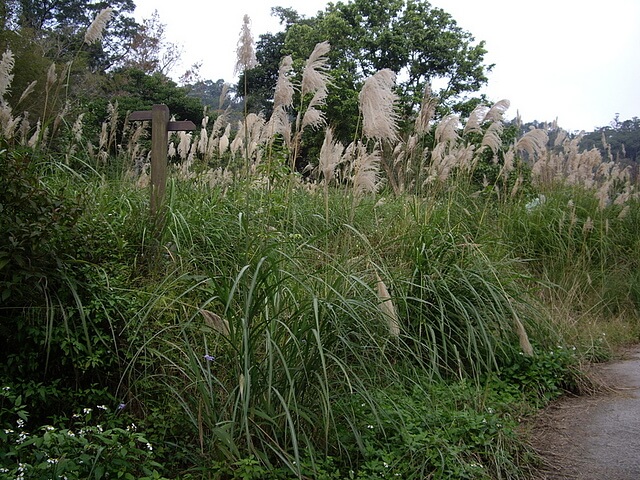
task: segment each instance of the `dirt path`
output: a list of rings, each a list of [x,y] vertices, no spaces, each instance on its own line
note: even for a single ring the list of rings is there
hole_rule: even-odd
[[[605,387],[603,391],[592,396],[565,398],[555,403],[539,416],[532,433],[532,444],[544,460],[538,478],[549,480],[571,479],[590,480],[640,480],[640,346],[624,353],[620,360],[596,367],[595,376]]]

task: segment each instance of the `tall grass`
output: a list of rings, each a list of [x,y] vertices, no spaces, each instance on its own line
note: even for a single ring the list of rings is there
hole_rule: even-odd
[[[93,381],[104,381],[111,395],[154,432],[162,429],[166,452],[182,452],[172,470],[216,478],[269,475],[282,478],[379,478],[392,471],[405,478],[467,478],[510,477],[518,472],[521,449],[487,405],[523,394],[522,384],[506,388],[496,378],[543,360],[550,347],[574,345],[588,358],[602,358],[608,352],[603,337],[637,341],[640,294],[637,191],[629,172],[592,152],[577,151],[577,140],[548,127],[513,136],[515,126],[502,121],[509,102],[478,106],[466,121],[454,114],[433,122],[433,100],[426,96],[413,129],[398,133],[391,71],[383,71],[369,79],[361,97],[362,134],[346,147],[332,140],[329,128],[312,176],[303,180],[295,169],[306,126],[321,128],[327,120],[321,110],[327,94],[326,43],[318,44],[300,75],[298,111],[293,110],[293,64],[284,59],[278,107],[269,121],[248,112],[235,130],[221,114],[208,133],[208,116],[196,136],[182,135],[169,183],[166,218],[162,231],[148,235],[146,166],[132,161],[145,156],[140,130],[123,134],[118,158],[108,156],[116,140],[119,109],[113,104],[96,151],[80,153],[81,124],[68,125],[71,143],[57,158],[29,144],[27,133],[15,134],[22,123],[3,99],[1,160],[9,166],[33,157],[31,176],[7,175],[4,203],[19,212],[16,199],[31,196],[35,213],[24,223],[6,221],[0,252],[3,305],[3,329],[16,325],[32,347],[27,368],[15,369],[19,351],[4,357],[3,377],[19,371],[35,378],[43,361],[84,389]],[[5,268],[27,243],[26,231],[42,232],[28,257],[40,269],[36,282],[17,282]],[[26,260],[15,267],[27,279],[35,278],[31,263]],[[3,95],[10,82],[10,61],[4,60]],[[386,119],[378,124],[372,113],[382,103]],[[70,207],[77,208],[65,223],[60,216]],[[283,120],[295,112],[294,126]],[[41,301],[23,301],[41,294]],[[50,250],[53,263],[41,251]]]

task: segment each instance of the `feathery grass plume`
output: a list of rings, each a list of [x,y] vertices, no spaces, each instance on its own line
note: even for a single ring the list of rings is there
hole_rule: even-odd
[[[419,112],[416,120],[415,127],[416,134],[420,135],[426,133],[429,129],[429,124],[435,115],[437,105],[438,101],[437,97],[433,96],[430,84],[426,84],[425,90]]]
[[[283,105],[277,105],[274,109],[268,122],[264,130],[264,140],[267,142],[272,142],[275,136],[279,134],[283,136],[286,146],[291,147],[291,123],[289,115],[286,109]]]
[[[326,56],[331,47],[328,41],[324,41],[315,45],[314,49],[305,64],[302,76],[301,89],[301,95],[304,96],[310,93],[314,93],[320,90],[326,90],[329,80],[329,76],[326,72],[328,59]]]
[[[222,156],[226,152],[229,147],[230,143],[229,137],[225,132],[218,142],[218,152],[219,156]]]
[[[243,18],[243,23],[236,49],[237,61],[234,70],[234,75],[253,68],[257,65],[257,61],[255,53],[255,43],[250,29],[251,21],[249,16],[245,14]]]
[[[225,82],[222,87],[218,102],[218,110],[222,110],[227,99],[228,99],[228,95],[229,89],[230,88],[229,84]]]
[[[172,159],[176,157],[177,155],[177,150],[174,142],[172,140],[168,145],[168,157]]]
[[[31,148],[35,148],[39,141],[39,139],[41,131],[41,122],[42,121],[38,120],[36,125],[36,129],[32,136],[30,138],[27,143],[27,146]]]
[[[22,117],[19,116],[14,118],[10,114],[5,120],[4,115],[0,114],[0,127],[2,130],[2,134],[4,138],[8,140],[13,139],[17,128],[19,123],[22,121]]]
[[[395,110],[395,106],[398,100],[398,96],[394,91],[395,81],[396,77],[394,72],[389,69],[383,69],[366,79],[359,95],[359,104],[362,115],[362,130],[365,137],[372,139],[393,141],[397,140],[398,116]]]
[[[103,32],[108,22],[111,18],[113,13],[113,8],[105,8],[99,12],[85,33],[84,41],[88,44],[92,44],[99,41],[103,38]]]
[[[493,122],[498,121],[503,121],[503,116],[506,111],[510,106],[510,101],[506,99],[502,99],[494,104],[489,110],[484,117],[484,121],[489,121]]]
[[[292,57],[289,54],[282,59],[279,67],[279,71],[274,93],[274,109],[280,106],[287,108],[291,107],[293,104],[294,88],[289,76],[292,69],[293,63]]]
[[[206,324],[211,328],[225,336],[229,336],[230,333],[229,324],[227,320],[212,312],[205,309],[201,309],[200,312],[204,319]]]
[[[7,103],[0,102],[0,128],[2,128],[13,120],[13,113],[11,108]]]
[[[238,129],[235,137],[233,141],[230,146],[230,149],[233,156],[236,156],[238,152],[243,145],[245,136],[245,130],[244,126],[245,122],[238,121]]]
[[[57,74],[56,73],[56,64],[52,63],[49,68],[47,74],[46,83],[46,87],[44,87],[48,90],[55,84],[58,78]]]
[[[37,80],[33,80],[27,87],[23,92],[20,97],[16,105],[18,105],[33,92],[37,83]]]
[[[548,140],[548,136],[545,130],[533,128],[524,134],[516,143],[516,149],[520,151],[526,151],[532,160],[536,156],[541,157],[545,153]]]
[[[301,130],[308,126],[314,128],[322,126],[325,122],[324,113],[316,107],[322,106],[327,98],[327,92],[325,88],[320,90],[316,91],[313,97],[309,103],[303,117],[301,125]]]
[[[525,328],[521,321],[517,317],[513,320],[515,320],[516,327],[516,331],[518,336],[520,347],[524,355],[529,357],[533,356],[534,352]]]
[[[204,127],[200,130],[199,135],[199,139],[197,145],[197,152],[203,154],[204,156],[208,150],[208,135],[206,127]]]
[[[494,156],[500,148],[502,144],[501,136],[503,132],[503,126],[502,122],[496,121],[491,123],[484,134],[481,143],[481,147],[487,147],[491,149],[494,155]]]
[[[31,130],[31,124],[29,120],[29,116],[28,112],[25,112],[18,131],[19,139],[20,144],[24,146],[27,144],[30,130]],[[2,109],[0,105],[0,113]]]
[[[319,156],[319,164],[318,168],[323,176],[324,182],[328,185],[334,177],[335,169],[342,161],[342,155],[344,151],[344,146],[338,141],[333,141],[333,132],[331,128],[327,128]]]
[[[478,104],[470,114],[468,119],[463,129],[463,136],[473,133],[482,133],[482,125],[489,110],[488,106],[482,104]]]
[[[10,87],[14,77],[14,74],[12,73],[15,63],[14,55],[10,49],[7,49],[3,54],[0,63],[0,101],[4,102],[4,96],[10,91]]]
[[[386,318],[390,335],[394,337],[399,337],[400,333],[400,325],[396,309],[386,286],[376,270],[376,278],[377,282],[376,286],[379,302],[379,308],[385,317]]]
[[[357,198],[367,193],[376,193],[379,185],[380,151],[376,149],[372,152],[367,152],[366,146],[360,142],[357,143],[356,156],[353,167],[354,172],[352,181],[353,183],[354,198]]]
[[[177,149],[179,155],[182,161],[186,161],[188,157],[191,150],[191,144],[192,136],[189,132],[183,131],[178,132],[179,137],[179,141]]]
[[[459,139],[458,130],[460,123],[458,115],[452,114],[446,116],[439,122],[435,132],[435,140],[436,144],[453,144]]]

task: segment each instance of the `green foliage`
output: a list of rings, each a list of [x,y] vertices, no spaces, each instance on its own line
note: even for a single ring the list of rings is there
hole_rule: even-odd
[[[63,260],[74,248],[71,236],[81,211],[78,201],[65,195],[64,191],[51,192],[43,184],[38,173],[38,158],[29,151],[9,150],[6,146],[0,150],[0,168],[3,172],[0,182],[0,301],[19,306],[41,303],[47,281],[54,283],[61,280],[59,269]]]
[[[604,159],[610,155],[617,160],[629,160],[633,162],[637,165],[640,160],[640,118],[636,117],[623,121],[616,115],[610,126],[606,126],[596,129],[592,132],[585,134],[580,143],[584,149],[596,148],[600,150]]]
[[[436,225],[422,226],[422,231],[415,245],[414,269],[407,293],[407,317],[411,319],[410,330],[418,345],[430,345],[426,353],[442,374],[448,375],[475,374],[489,371],[497,366],[497,357],[512,356],[511,344],[515,343],[515,322],[519,314],[513,307],[518,296],[515,267],[489,258],[480,246],[471,240],[470,233],[458,232],[456,227],[449,231]]]
[[[285,33],[262,35],[257,45],[257,56],[261,64],[247,75],[250,106],[265,108],[268,113],[272,94],[277,78],[280,59],[285,55],[291,55],[298,70],[318,42],[329,41],[331,45],[329,60],[333,86],[330,90],[330,100],[325,109],[329,124],[333,125],[342,142],[351,142],[358,116],[357,93],[365,78],[382,69],[391,69],[394,73],[408,72],[408,76],[400,81],[398,90],[401,96],[399,108],[404,119],[412,117],[422,100],[426,85],[436,78],[447,81],[447,86],[437,93],[442,103],[450,108],[459,103],[466,94],[476,92],[487,81],[486,73],[491,67],[483,63],[485,54],[484,41],[474,45],[474,38],[458,26],[449,14],[426,3],[413,0],[389,0],[373,2],[366,0],[358,0],[347,3],[335,2],[312,18],[303,18],[289,9],[274,10],[285,25]]]
[[[535,357],[529,357],[522,355],[513,358],[512,362],[501,369],[497,381],[500,389],[505,396],[511,395],[515,398],[523,395],[533,403],[544,404],[568,391],[579,392],[578,385],[580,376],[578,354],[576,347],[567,348],[560,345],[548,349],[538,348]]]
[[[16,396],[12,387],[4,385],[0,394],[0,443],[4,446],[0,451],[0,473],[21,478],[40,479],[62,478],[75,479],[102,479],[111,478],[160,480],[164,478],[158,472],[162,467],[155,459],[152,445],[142,433],[138,433],[135,425],[121,426],[124,419],[105,405],[99,405],[94,408],[84,408],[70,419],[59,419],[57,425],[46,425],[29,430],[28,413],[20,395]]]

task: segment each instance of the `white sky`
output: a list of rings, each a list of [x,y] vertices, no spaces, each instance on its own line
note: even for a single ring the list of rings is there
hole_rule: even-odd
[[[622,121],[640,115],[640,0],[538,0],[534,2],[510,0],[430,0],[432,6],[441,8],[451,14],[461,28],[471,33],[477,41],[486,40],[485,63],[496,64],[483,91],[491,100],[510,99],[511,107],[505,116],[512,119],[518,111],[524,121],[551,121],[557,118],[560,126],[568,130],[591,130],[608,124],[618,112]],[[304,16],[312,16],[327,5],[327,0],[186,0],[136,0],[136,20],[149,17],[156,9],[166,27],[167,39],[183,48],[183,66],[176,70],[176,77],[195,62],[202,62],[201,75],[203,79],[233,81],[236,48],[244,14],[248,14],[252,21],[251,30],[256,41],[261,33],[280,31],[280,25],[269,13],[272,6],[291,7]]]

